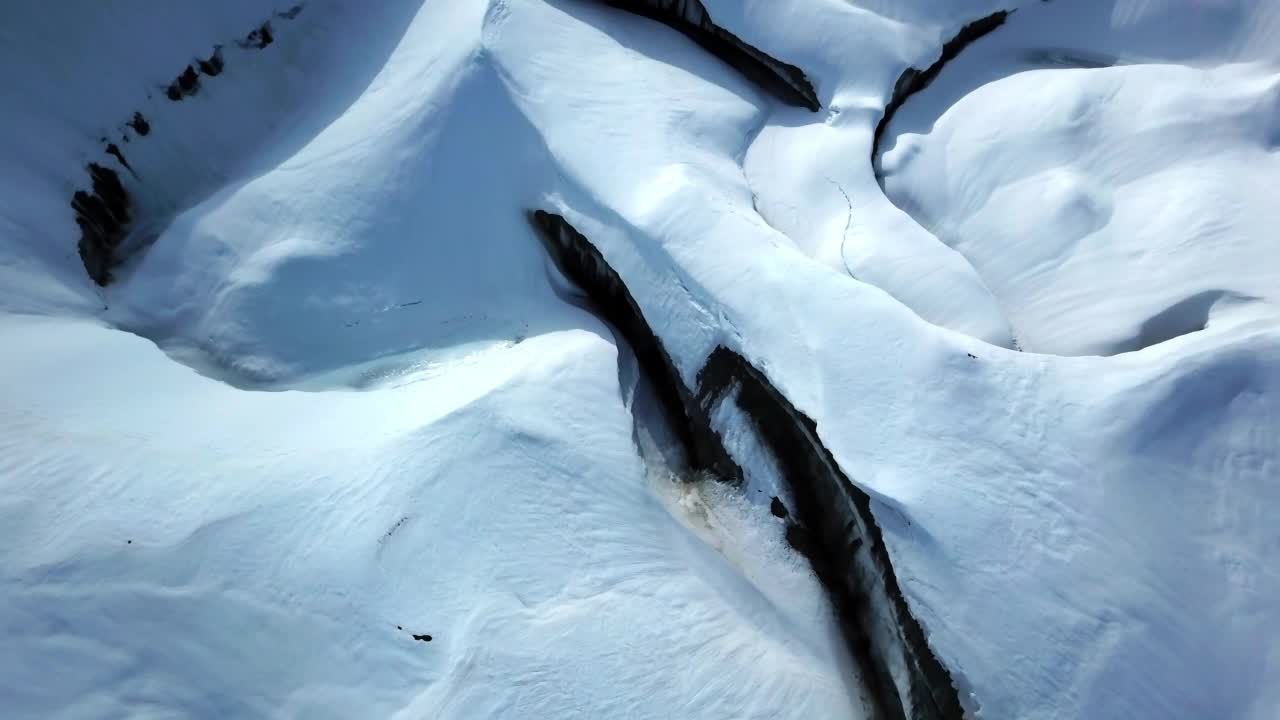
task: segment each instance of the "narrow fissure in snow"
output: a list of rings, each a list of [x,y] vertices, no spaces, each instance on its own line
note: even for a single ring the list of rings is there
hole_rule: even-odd
[[[874,131],[871,158],[877,179],[883,189],[884,182],[880,170],[880,147],[884,134],[896,113],[911,96],[927,88],[947,64],[959,56],[964,49],[993,32],[1006,22],[1013,10],[1001,10],[971,22],[962,27],[957,34],[943,45],[937,60],[924,69],[910,67],[903,71],[895,83],[892,95]]]

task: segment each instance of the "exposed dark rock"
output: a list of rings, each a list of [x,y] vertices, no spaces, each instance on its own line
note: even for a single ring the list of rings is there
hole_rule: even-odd
[[[92,162],[87,168],[92,182],[92,192],[75,191],[70,205],[76,213],[76,221],[81,231],[81,238],[78,245],[79,254],[88,274],[97,284],[104,286],[111,280],[110,270],[116,263],[115,251],[126,234],[130,218],[130,200],[116,172]]]
[[[274,36],[272,27],[269,21],[249,33],[244,39],[237,42],[241,47],[248,48],[264,49],[274,41]]]
[[[105,150],[106,153],[116,158],[121,164],[124,167],[132,173],[134,172],[117,145],[113,143],[109,143]]]
[[[822,107],[813,86],[800,68],[778,60],[748,44],[732,33],[715,24],[700,0],[597,0],[608,5],[658,21],[680,32],[783,102],[817,111]]]
[[[883,135],[896,113],[909,98],[929,86],[947,63],[955,59],[963,50],[1005,23],[1012,10],[1002,10],[966,24],[954,37],[943,45],[939,58],[926,69],[909,68],[901,74],[895,84],[894,91],[876,128],[873,137],[872,158],[873,166],[878,168],[879,150]]]
[[[772,498],[770,508],[772,514],[776,517],[784,519],[788,517],[789,513],[786,507],[779,498],[775,496]]]
[[[430,642],[434,639],[430,634],[418,634],[410,633],[411,637],[415,640],[422,642]],[[404,629],[401,625],[397,625],[396,628],[399,631],[404,631]]]
[[[221,46],[215,46],[213,54],[207,59],[198,60],[197,63],[200,72],[207,76],[213,77],[218,75],[224,70],[224,62],[221,50]]]
[[[193,94],[198,90],[199,84],[199,79],[196,70],[189,64],[178,78],[177,82],[184,93]]]
[[[903,598],[870,505],[870,498],[850,482],[819,438],[815,422],[796,410],[756,368],[735,352],[720,346],[712,353],[699,374],[696,394],[684,385],[672,361],[620,277],[605,260],[597,248],[559,216],[537,210],[531,217],[551,256],[565,275],[583,289],[604,319],[612,324],[635,350],[640,365],[658,389],[674,426],[688,445],[695,467],[714,470],[727,478],[741,478],[741,471],[710,421],[708,409],[729,401],[750,419],[763,444],[774,457],[796,502],[791,512],[775,497],[770,510],[781,517],[788,517],[787,541],[809,560],[831,598],[850,652],[861,667],[879,717],[901,720],[959,720],[963,715],[958,695],[948,672],[931,652],[923,632]],[[896,680],[890,668],[906,667],[905,676]]]
[[[189,64],[180,75],[167,87],[166,92],[167,97],[173,101],[179,101],[188,96],[194,95],[198,92],[199,86],[199,77],[194,67]]]
[[[695,468],[713,470],[727,481],[736,482],[742,478],[741,468],[731,458],[711,426],[705,412],[682,382],[674,364],[644,318],[643,313],[620,278],[595,247],[560,216],[539,210],[531,213],[530,219],[549,254],[564,275],[586,291],[599,315],[621,333],[636,354],[640,367],[646,371],[662,404],[670,425],[675,430]]]
[[[93,192],[81,190],[74,192],[71,204],[76,213],[76,221],[81,230],[79,253],[88,274],[98,285],[107,285],[111,279],[111,269],[121,261],[116,252],[127,231],[130,220],[130,201],[116,172],[92,162],[88,167],[93,187]],[[194,66],[190,64],[165,88],[166,98],[176,102],[196,94],[200,88],[200,74],[210,77],[220,76],[225,67],[222,46],[217,45],[208,59],[197,59]],[[243,47],[265,48],[274,41],[273,28],[268,20],[237,42]],[[142,138],[150,134],[152,124],[139,112],[135,112],[125,125]],[[106,144],[105,151],[136,177],[136,173],[125,157],[119,146],[104,137],[100,140]],[[291,21],[301,12],[303,6],[299,4],[274,15]],[[123,142],[130,142],[126,132],[122,137]]]
[[[875,699],[885,717],[916,720],[959,720],[964,714],[950,674],[932,652],[917,620],[912,616],[899,587],[867,495],[849,481],[819,437],[815,422],[795,409],[761,372],[734,351],[721,347],[713,352],[699,375],[699,397],[708,404],[736,389],[735,403],[748,416],[778,464],[795,500],[794,514],[799,525],[788,529],[788,541],[809,559],[837,609],[849,647],[872,680]],[[908,671],[901,686],[890,671],[899,658]]]

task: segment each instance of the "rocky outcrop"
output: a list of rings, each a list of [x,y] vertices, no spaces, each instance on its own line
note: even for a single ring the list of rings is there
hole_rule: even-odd
[[[150,133],[151,127],[149,121],[139,112],[135,112],[132,118],[126,124],[127,127],[135,132],[139,136],[146,136]]]
[[[742,478],[741,469],[726,451],[704,411],[682,381],[671,358],[651,329],[638,305],[621,279],[593,245],[561,216],[538,210],[530,214],[530,220],[552,259],[564,275],[587,293],[596,312],[627,340],[660,400],[670,427],[675,431],[694,467],[712,471],[724,479],[736,482]]]
[[[710,15],[700,0],[596,0],[611,6],[658,21],[680,32],[783,102],[817,111],[822,107],[813,86],[800,68],[776,59],[741,40],[737,36],[714,23]]]
[[[210,77],[214,77],[220,74],[224,67],[224,61],[222,53],[222,46],[219,45],[214,47],[214,51],[209,58],[197,60],[197,64],[201,73]]]
[[[884,134],[896,113],[911,96],[927,88],[939,74],[945,65],[955,59],[963,50],[1003,25],[1013,10],[1002,10],[966,24],[957,34],[944,44],[937,60],[924,69],[908,68],[901,74],[895,84],[893,93],[875,130],[873,138],[872,161],[878,172],[881,142]]]
[[[185,98],[196,94],[200,86],[199,76],[196,70],[192,65],[188,65],[166,89],[166,96],[172,101],[180,101]]]
[[[699,374],[699,401],[706,406],[731,400],[751,423],[774,459],[793,498],[795,523],[789,527],[788,541],[808,559],[827,590],[838,613],[846,639],[882,716],[896,720],[959,720],[964,714],[949,672],[933,654],[922,629],[902,595],[867,494],[853,485],[819,437],[816,422],[797,410],[758,369],[734,351],[721,346],[714,351]]]
[[[131,205],[129,197],[115,171],[92,162],[87,167],[91,181],[91,192],[81,190],[74,193],[71,203],[81,234],[78,250],[87,273],[99,285],[105,286],[111,279],[111,269],[116,263],[116,250],[124,238],[131,218]]]
[[[236,42],[243,48],[264,49],[274,41],[274,30],[269,20],[252,31],[243,39]]]
[[[796,409],[758,369],[736,352],[721,346],[711,354],[697,376],[697,388],[688,388],[624,282],[594,245],[560,216],[538,210],[530,216],[557,267],[590,297],[595,308],[633,346],[640,364],[662,396],[674,427],[687,444],[693,465],[736,481],[743,472],[711,420],[712,411],[731,401],[737,414],[746,417],[764,448],[772,455],[796,506],[792,512],[775,497],[770,510],[788,523],[788,541],[808,558],[836,608],[851,656],[859,663],[862,683],[874,706],[875,717],[897,720],[958,720],[964,715],[949,672],[932,653],[922,629],[902,595],[867,494],[851,483],[820,439],[815,422]]]
[[[135,210],[132,201],[117,172],[99,163],[91,163],[87,166],[92,190],[76,190],[70,203],[81,231],[78,249],[87,274],[97,285],[106,286],[112,279],[111,269],[124,261],[119,252]],[[222,74],[226,64],[221,45],[215,45],[209,57],[196,59],[185,67],[165,88],[165,95],[170,101],[179,102],[199,93],[202,77],[215,77]],[[153,125],[139,112],[134,112],[131,117],[118,128],[120,143],[131,143],[131,136],[141,138],[150,135]],[[236,42],[241,48],[265,49],[274,39],[272,25],[269,19]],[[104,152],[137,179],[137,174],[124,155],[120,145],[103,136]],[[303,5],[295,5],[285,11],[274,13],[272,17],[287,20],[295,19],[303,9]]]

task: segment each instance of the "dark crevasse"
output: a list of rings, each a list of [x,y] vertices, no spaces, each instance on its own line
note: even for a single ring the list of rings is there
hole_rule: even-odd
[[[745,42],[732,33],[715,24],[701,0],[597,0],[598,2],[658,21],[680,32],[783,102],[817,112],[822,107],[814,87],[800,68],[776,59]]]
[[[87,168],[91,181],[91,191],[78,190],[74,193],[70,204],[76,215],[76,221],[82,234],[78,244],[79,255],[90,278],[99,285],[106,285],[111,279],[111,269],[116,262],[115,252],[125,237],[131,218],[131,200],[115,171],[95,163],[90,163]]]
[[[932,654],[922,629],[903,599],[867,495],[851,483],[820,440],[815,422],[801,413],[746,359],[725,347],[716,348],[698,374],[697,389],[687,387],[623,281],[594,245],[560,216],[536,210],[531,219],[558,268],[590,297],[594,306],[632,345],[641,367],[659,392],[696,469],[708,469],[731,481],[742,478],[742,470],[711,421],[712,410],[732,401],[773,457],[796,506],[788,516],[788,540],[809,559],[837,611],[843,635],[860,674],[874,717],[896,720],[959,720],[963,715],[957,691],[945,666]]]
[[[595,247],[561,216],[539,210],[530,213],[530,219],[549,254],[563,274],[585,291],[597,313],[623,335],[635,354],[640,367],[661,401],[670,427],[676,432],[694,468],[712,471],[724,479],[738,483],[742,477],[742,470],[726,451],[702,408],[681,380],[673,362],[647,323],[638,305],[618,276]]]
[[[871,158],[879,179],[879,168],[880,146],[884,135],[895,114],[910,97],[928,87],[938,75],[946,64],[953,60],[965,49],[978,40],[994,31],[1006,22],[1013,10],[1002,10],[966,24],[958,33],[943,45],[938,59],[925,69],[908,68],[899,77],[895,84],[893,93],[874,132]]]
[[[873,699],[883,717],[899,720],[960,720],[964,712],[950,674],[932,652],[923,631],[903,598],[868,496],[849,480],[819,437],[815,421],[798,411],[765,375],[739,354],[721,345],[710,356],[699,374],[699,401],[708,406],[731,400],[750,422],[775,461],[792,496],[797,525],[789,528],[788,541],[808,558],[832,600],[853,657],[859,662]]]

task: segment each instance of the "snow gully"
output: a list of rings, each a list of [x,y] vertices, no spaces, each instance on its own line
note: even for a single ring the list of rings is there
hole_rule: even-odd
[[[782,473],[796,506],[788,515],[788,541],[809,560],[836,609],[846,644],[859,669],[864,692],[873,704],[874,717],[889,720],[958,720],[964,715],[951,675],[930,649],[922,628],[911,614],[897,581],[868,497],[849,480],[818,436],[816,423],[795,408],[757,368],[739,354],[722,346],[713,351],[699,372],[695,389],[686,387],[659,338],[653,332],[624,282],[595,246],[561,216],[539,210],[529,216],[557,267],[586,293],[596,310],[623,335],[661,396],[671,421],[684,442],[694,470],[710,470],[729,481],[741,481],[743,472],[711,420],[712,412],[731,402],[734,411],[745,416]]]

